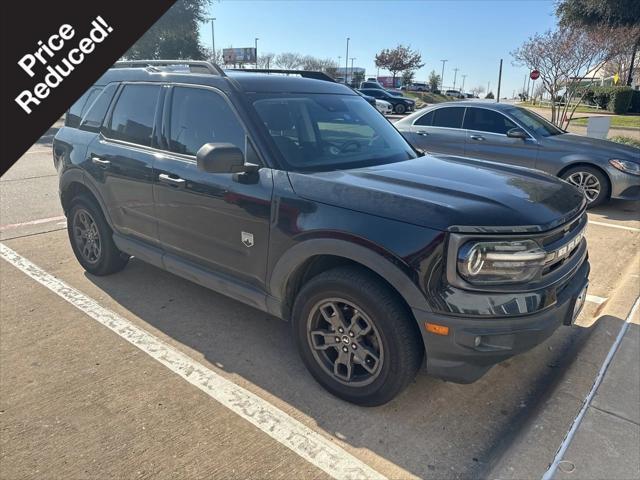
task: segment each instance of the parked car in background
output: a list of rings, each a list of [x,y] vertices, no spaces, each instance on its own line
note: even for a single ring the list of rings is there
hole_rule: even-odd
[[[374,99],[376,108],[382,113],[386,115],[391,114],[394,112],[392,104],[384,100],[378,99]],[[372,98],[374,97],[369,97]]]
[[[398,97],[404,97],[403,91],[391,89],[386,89],[386,90],[390,95]]]
[[[465,98],[479,98],[478,96],[472,93],[468,93],[464,94],[465,96]]]
[[[426,92],[430,90],[429,84],[417,82],[412,82],[414,83],[409,84],[406,88],[407,91],[411,91]]]
[[[567,133],[528,109],[501,103],[456,102],[441,104],[421,110],[395,123],[396,128],[416,147],[429,152],[471,157],[506,164],[538,169],[566,180],[583,191],[590,207],[594,207],[612,198],[632,200],[640,199],[640,149],[618,143]]]
[[[465,95],[458,90],[449,89],[451,90],[445,90],[445,95],[448,96],[455,98],[465,98]]]
[[[360,92],[380,100],[384,100],[390,103],[393,107],[395,113],[402,114],[406,112],[415,110],[415,101],[402,96],[394,96],[387,90],[371,88],[364,89],[360,89]]]
[[[386,89],[377,81],[373,81],[369,80],[367,81],[361,82],[360,87],[361,89],[365,88],[369,88]]]
[[[363,94],[363,93],[356,89],[352,88],[353,91],[365,99],[372,106],[377,108],[377,101],[374,97],[367,95]]]

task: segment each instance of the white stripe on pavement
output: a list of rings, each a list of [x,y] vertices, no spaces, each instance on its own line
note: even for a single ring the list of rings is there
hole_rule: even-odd
[[[281,410],[252,393],[228,380],[114,312],[103,307],[91,298],[40,268],[0,242],[0,256],[30,277],[56,294],[98,322],[105,326],[232,411],[334,478],[348,480],[383,479],[386,478],[325,437],[310,429]]]
[[[606,227],[621,229],[636,232],[640,232],[640,228],[631,227],[627,226],[609,223],[590,220],[587,223]]]
[[[559,464],[562,460],[585,415],[590,404],[607,371],[620,344],[640,304],[640,297],[637,297],[632,308],[620,329],[615,341],[611,347],[602,365],[590,390],[583,402],[582,407],[573,421],[569,430],[554,457],[553,461],[542,477],[542,480],[552,480],[555,474]]]
[[[66,216],[55,216],[57,217],[52,217],[40,219],[19,223],[10,224],[4,225],[0,225],[0,231],[2,231],[28,226],[36,225],[46,223],[55,222],[59,222],[62,220],[66,220]]]
[[[588,294],[586,297],[586,301],[594,303],[599,305],[607,301],[607,298],[597,296]]]

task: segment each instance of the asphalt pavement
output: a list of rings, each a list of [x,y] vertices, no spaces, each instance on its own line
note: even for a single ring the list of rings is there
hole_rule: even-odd
[[[4,478],[203,478],[354,478],[363,477],[414,478],[541,477],[555,458],[640,291],[640,203],[615,201],[590,213],[587,232],[592,270],[588,301],[575,326],[561,328],[541,346],[494,367],[485,377],[471,385],[455,385],[421,374],[401,396],[385,406],[366,409],[339,401],[315,383],[299,360],[286,323],[135,259],[122,272],[108,277],[94,277],[84,272],[73,256],[66,234],[65,221],[57,196],[57,178],[48,144],[35,144],[0,180],[0,240],[4,246],[0,261],[0,475]],[[609,382],[606,376],[600,388],[624,389],[612,363]],[[595,402],[583,426],[596,426]],[[579,429],[568,451],[583,445]],[[638,371],[631,360],[618,369]],[[614,358],[621,358],[627,348],[620,348]],[[618,404],[616,393],[606,401]]]

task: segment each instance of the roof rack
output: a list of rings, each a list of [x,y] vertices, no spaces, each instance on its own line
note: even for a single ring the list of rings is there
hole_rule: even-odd
[[[207,73],[215,75],[226,76],[223,70],[217,65],[207,61],[195,60],[127,60],[125,61],[119,61],[114,64],[112,68],[158,67],[176,65],[189,66],[191,73]]]
[[[293,70],[287,69],[239,69],[235,68],[229,70],[241,72],[256,73],[264,73],[291,74],[295,74],[299,75],[304,78],[308,78],[336,83],[334,79],[326,73],[318,71]]]

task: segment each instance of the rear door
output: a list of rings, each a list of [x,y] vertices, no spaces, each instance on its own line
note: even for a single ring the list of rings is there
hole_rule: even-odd
[[[122,85],[100,133],[87,149],[86,170],[101,196],[108,210],[116,230],[121,233],[155,243],[157,238],[157,229],[153,205],[153,165],[155,157],[155,132],[158,119],[161,88],[160,84],[144,83],[131,83]]]
[[[531,138],[524,139],[507,137],[506,133],[511,129],[518,127],[513,121],[500,112],[486,108],[474,107],[468,107],[464,121],[464,126],[466,130],[467,140],[465,146],[465,152],[466,156],[535,169],[538,147],[537,141]]]
[[[441,107],[429,111],[415,121],[410,130],[411,143],[416,147],[431,153],[437,153],[455,155],[464,155],[465,149],[466,133],[462,128],[463,120],[465,112],[465,107]]]
[[[242,123],[225,95],[214,88],[190,86],[173,86],[167,96],[163,118],[163,153],[158,155],[155,166],[154,191],[155,209],[158,220],[159,238],[165,251],[213,272],[231,274],[234,278],[262,288],[265,281],[273,184],[271,168],[261,168],[256,183],[238,183],[230,173],[213,174],[198,170],[195,154],[206,143],[230,143],[243,150],[247,162],[260,164]]]

